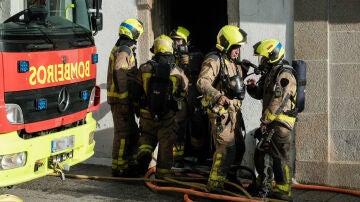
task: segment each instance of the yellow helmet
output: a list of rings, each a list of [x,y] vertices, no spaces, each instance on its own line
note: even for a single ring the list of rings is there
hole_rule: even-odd
[[[143,31],[143,26],[142,22],[136,19],[130,18],[131,19],[127,19],[120,24],[119,30],[119,34],[122,35],[123,35],[135,41],[138,41],[139,38],[142,34],[144,30]]]
[[[170,34],[171,39],[172,38],[175,38],[184,39],[185,43],[189,42],[188,41],[188,38],[190,34],[190,31],[184,27],[180,26],[178,26],[178,27],[172,30]]]
[[[174,49],[173,48],[173,40],[168,36],[163,34],[154,39],[154,43],[152,49],[154,54],[160,53],[167,54],[173,54]]]
[[[279,61],[279,60],[283,58],[285,51],[284,47],[282,45],[278,40],[274,39],[266,39],[256,43],[253,47],[254,51],[254,55],[262,56],[268,59],[269,59],[269,63],[275,63]]]
[[[228,51],[231,46],[236,45],[242,45],[246,43],[247,41],[247,37],[246,39],[247,33],[238,27],[231,25],[225,25],[225,26],[221,28],[217,36],[217,42],[216,46],[220,51],[224,51],[222,50]]]

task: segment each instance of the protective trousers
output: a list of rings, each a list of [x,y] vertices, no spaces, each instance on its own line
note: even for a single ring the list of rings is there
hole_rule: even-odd
[[[155,121],[150,118],[140,117],[140,131],[141,135],[139,139],[138,160],[139,164],[149,165],[151,159],[147,158],[146,157],[145,161],[140,162],[143,155],[148,156],[148,154],[153,152],[158,143],[158,151],[156,164],[156,173],[157,177],[161,178],[171,176],[171,168],[173,164],[173,146],[176,141],[176,132],[177,128],[175,122],[174,113],[172,113],[167,115],[162,119],[158,121]]]
[[[290,147],[291,130],[290,130],[280,123],[274,122],[267,126],[267,131],[273,130],[273,135],[271,140],[269,150],[256,149],[254,157],[255,165],[256,169],[259,174],[257,180],[257,184],[260,189],[260,192],[264,192],[265,195],[270,194],[273,192],[277,192],[283,195],[291,196],[291,174],[289,169],[290,163],[289,157]],[[272,187],[273,175],[276,183],[274,190]]]
[[[176,142],[173,147],[173,155],[176,168],[177,167],[183,167],[183,163],[185,146],[185,141],[187,130],[188,125],[187,116],[187,103],[184,99],[178,103],[182,106],[179,107],[179,111],[176,112],[175,121],[178,126],[177,125],[177,130],[176,134],[177,134]]]
[[[245,151],[245,144],[244,139],[241,133],[240,125],[239,120],[240,120],[239,113],[235,112],[232,112],[233,114],[226,113],[221,115],[209,113],[209,118],[215,146],[215,151],[213,157],[213,162],[207,186],[209,191],[219,191],[223,190],[225,181],[229,170],[230,166],[235,165],[240,165]]]
[[[138,130],[138,126],[135,120],[135,116],[129,105],[123,104],[111,104],[111,110],[113,117],[114,129],[114,133],[112,153],[112,169],[117,175],[121,175],[126,174],[129,170],[134,171],[136,167],[136,161],[135,157],[136,153],[138,137],[139,137]]]

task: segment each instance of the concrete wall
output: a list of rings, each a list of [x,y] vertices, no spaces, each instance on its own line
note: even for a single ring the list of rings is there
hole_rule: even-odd
[[[304,59],[308,62],[306,109],[300,116],[300,121],[297,126],[296,147],[297,152],[296,159],[296,178],[299,182],[306,183],[324,184],[334,186],[360,189],[360,147],[359,143],[360,137],[360,115],[359,111],[360,91],[359,73],[360,69],[360,16],[357,9],[360,5],[358,0],[321,0],[315,1],[295,0],[294,38],[295,46],[294,57]]]

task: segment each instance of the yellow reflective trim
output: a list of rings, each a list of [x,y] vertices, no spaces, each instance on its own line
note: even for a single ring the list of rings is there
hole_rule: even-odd
[[[111,72],[113,72],[113,68],[115,64],[115,57],[112,53],[110,56],[111,63],[110,67],[111,65]],[[111,83],[110,91],[108,92],[115,92],[115,84],[113,80],[112,81],[112,85]]]
[[[183,156],[184,154],[184,145],[178,145],[180,146],[174,145],[173,148],[173,156]]]
[[[221,114],[227,113],[228,110],[223,107],[222,107],[219,112]]]
[[[143,86],[144,90],[144,91],[147,95],[149,93],[147,92],[149,79],[151,78],[152,74],[150,73],[142,73]]]
[[[282,114],[281,114],[277,116],[276,120],[281,120],[289,122],[295,123],[296,119],[297,118],[292,117]]]
[[[128,62],[132,63],[135,62],[135,58],[133,54],[130,58],[130,61]]]
[[[146,113],[150,113],[149,110],[144,109],[140,109],[140,112]]]
[[[115,88],[115,84],[113,80],[110,88],[110,91],[107,92],[107,96],[112,97],[114,97],[120,99],[124,99],[128,97],[128,91],[126,91],[122,93],[120,93],[116,92]],[[113,54],[111,54],[110,57],[111,62],[111,66],[112,70],[110,71],[113,71],[113,68],[115,64],[115,60],[114,60],[115,58]]]
[[[218,171],[221,164],[222,154],[220,153],[216,153],[216,155],[215,162],[214,162],[210,173],[210,177],[208,177],[212,180],[218,180],[223,176],[218,176]]]
[[[291,180],[289,167],[286,165],[284,168],[286,180],[285,184],[276,184],[274,188],[275,193],[276,191],[280,191],[287,192],[288,196],[291,196],[291,186],[290,184]]]
[[[177,89],[177,78],[174,76],[170,76],[170,79],[173,85],[171,86],[173,87],[172,90],[172,94],[176,94],[175,93]]]
[[[171,169],[156,168],[156,172],[160,174],[171,174]]]
[[[112,169],[116,169],[117,167],[117,162],[119,162],[115,159],[112,159]]]
[[[218,113],[221,114],[225,114],[229,111],[223,107],[222,106]],[[210,113],[215,113],[210,109],[208,107],[207,112]]]
[[[145,145],[141,145],[139,148],[140,151],[149,151],[151,154],[153,150],[153,147],[151,145],[143,144]]]
[[[280,114],[276,116],[271,113],[269,109],[266,109],[265,112],[266,117],[270,120],[272,121],[279,120],[295,123],[296,119],[295,117],[291,117],[283,114]]]
[[[269,120],[274,121],[276,118],[276,116],[275,116],[271,113],[269,109],[266,109],[265,112],[266,117],[267,116]]]
[[[123,155],[124,155],[125,143],[125,139],[121,138],[123,139],[120,139],[120,145],[118,153],[118,161],[120,162],[124,162]]]
[[[126,91],[122,93],[111,92],[107,92],[107,96],[111,97],[115,97],[120,99],[124,99],[128,97],[128,91]]]

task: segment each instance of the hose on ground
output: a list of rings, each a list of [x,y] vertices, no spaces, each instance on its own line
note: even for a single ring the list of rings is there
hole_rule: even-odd
[[[155,173],[156,168],[153,167],[149,169],[144,178],[134,178],[118,177],[98,176],[94,176],[74,174],[65,174],[66,177],[71,178],[79,179],[102,180],[110,180],[126,182],[136,181],[141,182],[145,182],[146,186],[155,191],[167,191],[171,192],[184,193],[184,201],[188,202],[192,202],[189,196],[191,195],[204,198],[208,198],[217,200],[238,201],[263,201],[263,198],[251,197],[244,188],[249,185],[243,184],[243,187],[236,184],[228,181],[225,182],[244,192],[245,196],[233,193],[225,190],[226,195],[205,192],[205,185],[201,183],[187,182],[188,181],[193,181],[208,180],[204,176],[203,178],[197,177],[198,178],[190,177],[181,177],[158,179],[149,177]],[[309,185],[294,183],[291,188],[298,189],[326,191],[335,192],[339,193],[352,195],[360,197],[360,191],[357,190],[345,189],[334,187],[314,185]],[[174,184],[183,186],[184,187],[164,186],[159,186],[152,183]],[[61,176],[61,173],[53,173],[48,176]],[[283,200],[281,200],[270,199],[270,201],[279,202]],[[190,188],[183,188],[188,187]]]

